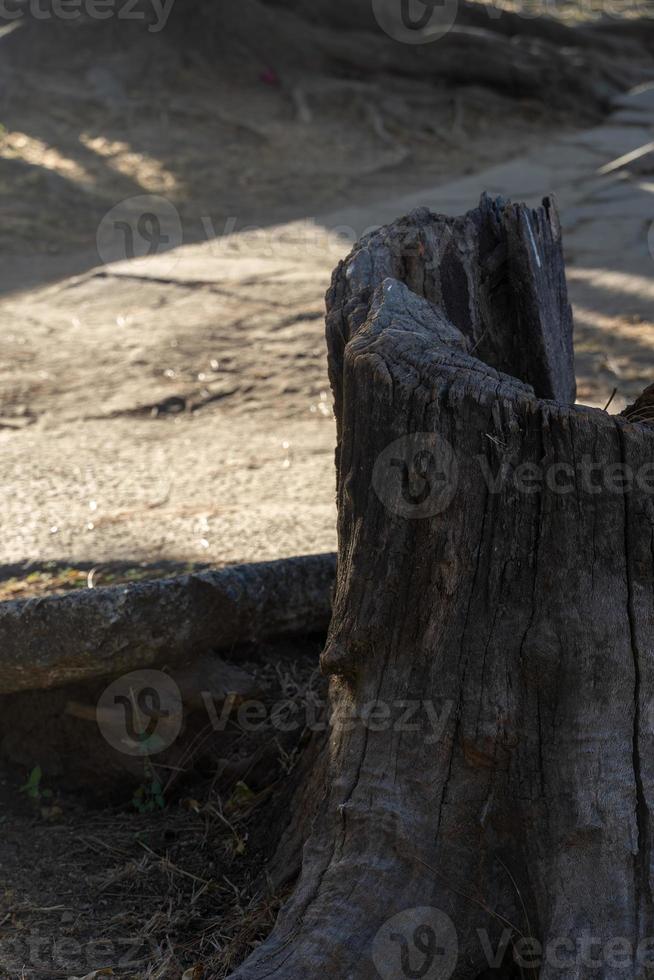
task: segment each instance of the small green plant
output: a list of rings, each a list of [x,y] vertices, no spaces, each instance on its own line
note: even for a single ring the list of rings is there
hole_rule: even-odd
[[[237,782],[229,799],[225,807],[226,812],[231,814],[251,808],[256,800],[256,794],[249,788],[244,781]]]
[[[20,792],[25,793],[29,799],[39,802],[43,800],[50,799],[53,795],[51,790],[42,788],[41,784],[42,780],[42,770],[40,765],[36,765],[31,771],[26,783],[20,788]]]
[[[140,813],[150,813],[165,808],[165,800],[163,794],[163,789],[159,780],[155,778],[151,782],[142,784],[138,787],[133,796],[132,803],[136,810]]]
[[[151,813],[165,808],[165,802],[163,786],[156,775],[152,766],[146,758],[144,761],[144,781],[136,790],[132,799],[132,804],[137,811],[142,814]]]

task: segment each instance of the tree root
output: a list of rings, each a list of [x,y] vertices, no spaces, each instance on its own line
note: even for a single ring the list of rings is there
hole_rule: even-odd
[[[330,619],[330,600],[336,565],[335,556],[329,554],[234,566],[175,578],[0,604],[0,694],[55,687],[159,664],[178,663],[213,649],[223,649],[254,640],[290,634],[324,631]]]

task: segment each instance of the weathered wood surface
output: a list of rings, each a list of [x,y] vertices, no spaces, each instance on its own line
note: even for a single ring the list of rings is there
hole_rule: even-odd
[[[422,208],[364,238],[335,270],[328,296],[327,335],[331,382],[334,389],[337,417],[341,414],[344,347],[368,315],[371,294],[385,278],[397,278],[441,310],[469,341],[469,348],[479,359],[532,385],[539,396],[571,404],[576,396],[572,341],[573,323],[567,291],[560,225],[555,202],[548,198],[535,210],[482,196],[479,207],[458,218],[446,217]]]
[[[235,566],[173,578],[0,604],[0,694],[57,686],[158,664],[172,664],[206,652],[210,649],[226,649],[251,641],[286,634],[323,631],[329,623],[331,592],[335,574],[336,556],[328,554]]]
[[[399,953],[403,939],[416,964],[424,963],[409,934],[390,937],[381,974],[378,939],[384,924],[401,911],[429,907],[447,915],[456,935],[453,980],[476,980],[488,970],[487,954],[508,927],[511,941],[526,937],[567,952],[564,967],[545,955],[523,974],[547,980],[608,980],[618,974],[607,950],[616,940],[631,945],[618,975],[639,980],[649,975],[636,955],[637,945],[653,936],[651,813],[654,802],[654,579],[651,541],[654,524],[654,435],[650,428],[594,409],[539,398],[529,386],[468,352],[469,340],[438,309],[395,278],[386,278],[355,306],[341,347],[329,347],[342,441],[338,457],[339,563],[332,624],[322,663],[330,675],[333,716],[354,718],[354,725],[335,725],[299,882],[271,937],[233,975],[234,980],[300,980],[316,975],[361,980],[417,975],[401,971]],[[398,704],[420,705],[409,729],[398,727]],[[379,705],[373,726],[365,720],[371,704]],[[594,955],[583,951],[587,936],[595,937]],[[619,473],[633,474],[626,493]]]

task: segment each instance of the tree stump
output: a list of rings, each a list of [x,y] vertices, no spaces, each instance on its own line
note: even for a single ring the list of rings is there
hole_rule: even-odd
[[[537,211],[484,199],[479,210],[455,221],[420,212],[364,241],[336,272],[329,296],[328,343],[338,422],[339,559],[333,619],[321,666],[331,677],[332,721],[324,774],[298,802],[295,823],[315,809],[299,881],[270,938],[232,975],[237,980],[413,978],[472,980],[489,975],[581,979],[650,976],[654,960],[652,886],[654,566],[654,435],[649,426],[574,403],[571,325],[555,209],[550,201]],[[408,253],[406,228],[416,231]]]

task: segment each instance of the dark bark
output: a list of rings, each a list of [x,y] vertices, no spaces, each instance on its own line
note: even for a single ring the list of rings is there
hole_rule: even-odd
[[[329,622],[331,592],[335,574],[335,556],[328,554],[237,566],[175,578],[4,603],[0,604],[0,694],[60,686],[159,664],[180,663],[211,649],[218,650],[285,634],[305,634],[323,631]]]
[[[598,410],[537,397],[530,385],[484,362],[446,313],[397,278],[382,278],[348,321],[342,348],[331,336],[330,357],[342,441],[338,458],[339,563],[332,624],[321,664],[330,675],[333,716],[355,718],[352,725],[335,724],[299,883],[268,941],[233,975],[234,980],[297,980],[321,976],[355,980],[418,975],[473,980],[486,975],[488,945],[529,937],[553,949],[523,975],[579,980],[650,975],[634,953],[639,942],[654,935],[650,811],[654,800],[653,651],[654,436],[650,428]],[[421,975],[410,971],[423,962],[419,933],[387,926],[396,914],[425,907],[413,924],[437,915],[444,961]],[[548,276],[531,280],[530,296],[559,277],[556,262]],[[633,944],[618,970],[610,942]],[[407,702],[419,707],[408,729],[401,715]],[[618,469],[626,466],[636,475],[625,492]],[[509,208],[506,221],[525,221],[527,209]],[[596,942],[590,955],[583,945],[589,934]]]
[[[370,295],[387,276],[405,282],[413,292],[440,308],[467,340],[467,347],[481,360],[532,385],[539,396],[567,404],[575,401],[576,387],[572,347],[573,320],[567,293],[560,225],[554,202],[547,198],[537,210],[508,205],[484,196],[478,208],[459,218],[443,217],[423,208],[365,238],[336,269],[328,295],[327,337],[329,364],[337,421],[342,418],[343,384],[343,360],[346,345],[369,314]]]

